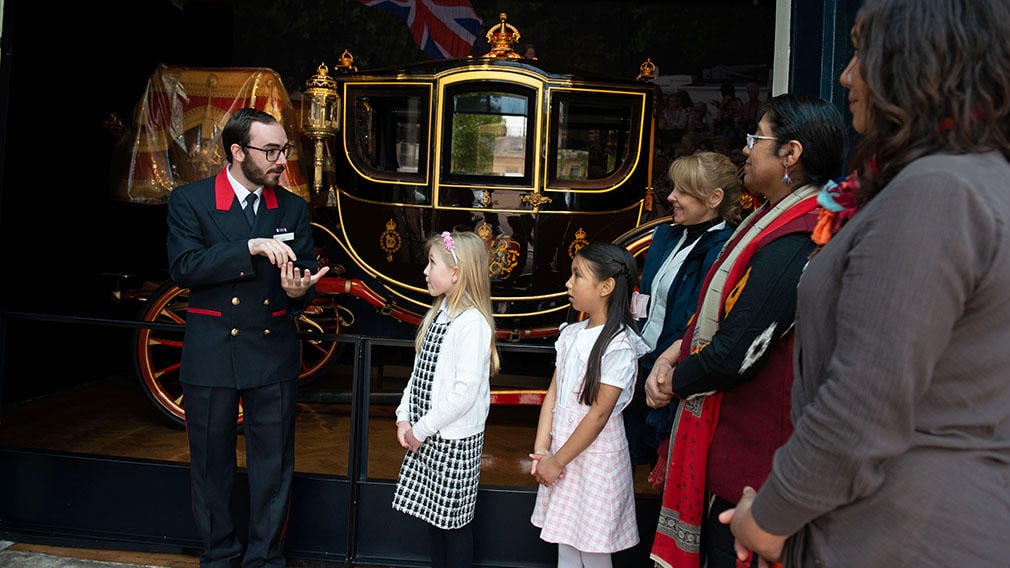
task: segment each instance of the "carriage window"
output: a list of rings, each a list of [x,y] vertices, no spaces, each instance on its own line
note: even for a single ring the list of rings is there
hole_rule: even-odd
[[[448,168],[450,176],[483,176],[497,178],[529,178],[532,153],[527,146],[531,102],[529,95],[493,90],[482,90],[451,93],[450,161]]]
[[[555,180],[568,181],[600,180],[611,177],[627,166],[632,126],[639,100],[625,97],[604,97],[579,93],[561,93],[555,101],[555,118],[552,122],[557,125],[553,170]]]
[[[428,95],[426,90],[412,88],[393,92],[362,88],[348,88],[348,98],[351,106],[345,141],[355,162],[370,175],[388,179],[422,179],[426,168]]]

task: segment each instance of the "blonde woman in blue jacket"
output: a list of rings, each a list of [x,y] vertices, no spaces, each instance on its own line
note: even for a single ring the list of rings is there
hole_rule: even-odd
[[[658,225],[654,230],[638,290],[648,298],[647,319],[641,324],[642,335],[652,350],[639,359],[639,371],[634,400],[624,412],[625,425],[633,465],[650,464],[666,457],[666,451],[656,451],[670,435],[676,404],[660,409],[648,409],[645,403],[644,384],[657,358],[675,341],[683,337],[688,322],[697,307],[701,286],[707,272],[741,218],[741,186],[738,169],[727,156],[712,152],[700,152],[679,158],[670,165],[669,175],[673,188],[667,198],[672,208],[671,222]],[[660,485],[665,463],[656,469],[657,476],[656,485]]]

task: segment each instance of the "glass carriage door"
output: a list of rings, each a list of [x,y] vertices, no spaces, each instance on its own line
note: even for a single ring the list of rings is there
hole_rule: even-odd
[[[446,87],[441,104],[441,137],[439,186],[437,205],[450,208],[493,208],[520,209],[519,194],[497,190],[531,191],[535,186],[537,114],[538,89],[521,84],[480,80],[454,83]]]

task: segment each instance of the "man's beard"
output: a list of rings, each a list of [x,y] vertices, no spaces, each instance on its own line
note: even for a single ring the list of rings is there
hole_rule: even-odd
[[[272,165],[264,171],[260,169],[250,161],[247,160],[240,163],[241,169],[244,175],[249,181],[258,185],[267,186],[274,186],[278,183],[280,176],[283,171],[283,167]]]

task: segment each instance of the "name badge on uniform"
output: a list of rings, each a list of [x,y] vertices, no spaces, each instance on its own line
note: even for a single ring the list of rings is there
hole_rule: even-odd
[[[276,228],[273,238],[280,241],[289,241],[294,240],[295,236],[293,232],[289,232],[284,228]]]

